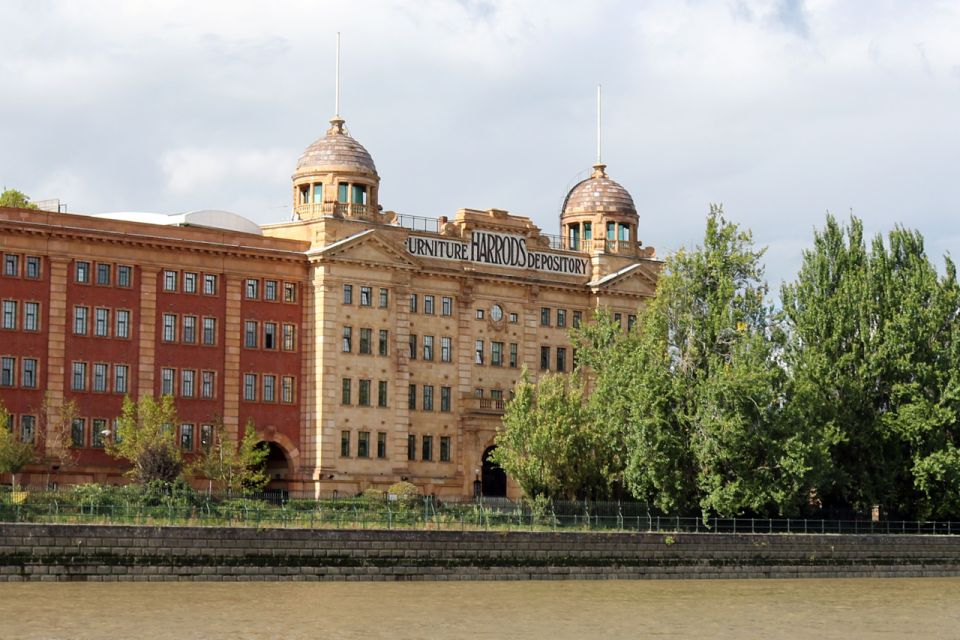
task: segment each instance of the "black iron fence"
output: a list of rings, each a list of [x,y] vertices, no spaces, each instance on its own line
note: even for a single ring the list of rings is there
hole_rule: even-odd
[[[19,523],[85,523],[159,525],[381,529],[585,531],[672,533],[954,535],[960,533],[960,521],[849,520],[784,518],[778,519],[744,518],[710,518],[656,515],[644,503],[622,502],[513,502],[506,499],[486,498],[468,501],[443,501],[430,497],[416,497],[403,500],[380,497],[343,497],[333,494],[318,500],[290,500],[281,495],[270,493],[242,498],[199,494],[150,503],[139,501],[64,501],[58,493],[49,492],[42,494],[7,494],[0,504],[0,521]]]

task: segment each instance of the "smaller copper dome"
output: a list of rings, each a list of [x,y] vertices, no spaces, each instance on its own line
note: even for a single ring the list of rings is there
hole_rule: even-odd
[[[573,187],[566,197],[562,209],[561,215],[571,215],[591,213],[613,213],[633,215],[638,215],[632,198],[625,188],[607,176],[604,165],[599,164],[594,166],[594,171],[590,178],[584,180]]]
[[[358,142],[350,136],[344,125],[344,120],[336,117],[330,121],[332,126],[327,131],[325,136],[312,143],[303,153],[298,160],[296,170],[300,171],[305,169],[322,170],[352,171],[377,175],[376,167],[369,152]]]

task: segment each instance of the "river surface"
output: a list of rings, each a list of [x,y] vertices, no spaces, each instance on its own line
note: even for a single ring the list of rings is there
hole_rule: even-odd
[[[177,638],[294,639],[544,638],[548,640],[624,638],[799,638],[821,640],[832,638],[960,638],[960,578],[926,579],[742,580],[399,583],[0,583],[0,636],[3,640],[112,638],[142,640]]]

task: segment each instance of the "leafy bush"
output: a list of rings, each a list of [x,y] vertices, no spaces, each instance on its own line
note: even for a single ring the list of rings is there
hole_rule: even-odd
[[[408,508],[416,505],[420,499],[420,492],[416,485],[406,481],[401,481],[390,486],[387,494],[396,496],[396,504],[401,507]]]

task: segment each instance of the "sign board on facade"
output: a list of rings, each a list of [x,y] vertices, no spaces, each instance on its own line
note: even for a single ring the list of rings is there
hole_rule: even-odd
[[[522,236],[475,230],[471,234],[470,242],[437,237],[409,236],[406,243],[407,251],[414,256],[460,261],[467,261],[488,264],[496,266],[537,270],[568,275],[587,275],[587,260],[584,258],[531,250],[527,248],[526,238]]]

